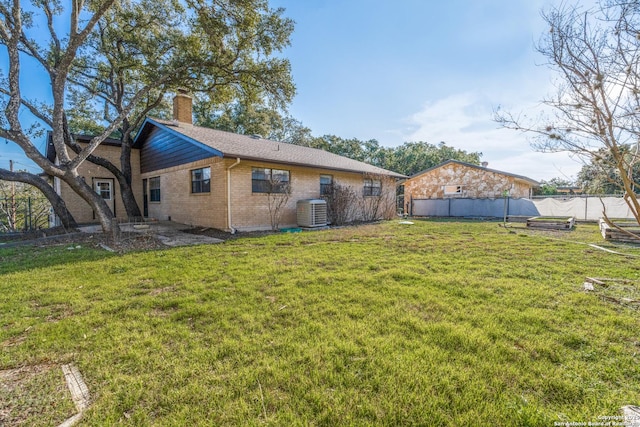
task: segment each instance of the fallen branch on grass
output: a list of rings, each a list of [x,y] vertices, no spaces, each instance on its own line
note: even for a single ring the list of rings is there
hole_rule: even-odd
[[[618,298],[605,295],[600,295],[600,297],[604,300],[605,300],[619,304],[640,304],[640,300],[635,300],[627,298]]]
[[[609,282],[627,284],[638,284],[640,281],[621,278],[602,278],[586,277],[583,286],[583,291],[592,292],[596,291],[595,284],[611,291],[611,286],[614,285],[606,282]],[[640,300],[625,297],[621,297],[606,295],[599,293],[601,299],[618,304],[640,304]]]

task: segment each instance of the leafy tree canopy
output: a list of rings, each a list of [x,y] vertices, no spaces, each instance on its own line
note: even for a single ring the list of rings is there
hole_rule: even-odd
[[[270,8],[267,0],[141,0],[121,1],[107,0],[59,2],[55,0],[36,1],[25,7],[17,0],[13,2],[0,2],[0,42],[7,50],[9,63],[7,75],[0,75],[0,102],[4,103],[4,117],[0,117],[0,135],[14,142],[47,173],[65,182],[91,206],[106,232],[114,228],[113,213],[78,173],[78,167],[86,160],[104,167],[117,177],[127,214],[132,217],[141,216],[132,192],[130,155],[132,136],[148,114],[166,115],[165,94],[175,92],[179,87],[198,94],[212,105],[226,104],[236,99],[247,100],[248,104],[264,102],[282,110],[295,93],[288,60],[277,55],[289,42],[294,23],[283,16],[283,10]],[[26,99],[21,93],[24,57],[29,57],[50,79],[52,103]],[[51,140],[59,159],[55,164],[41,154],[34,143],[35,133],[23,124],[35,118],[51,131]],[[122,154],[118,165],[96,155],[95,149],[108,137],[118,137],[122,143]],[[95,135],[90,144],[78,146],[70,132],[80,132]],[[34,181],[35,177],[20,177],[3,172],[5,179],[19,179]]]
[[[574,186],[574,182],[570,180],[563,178],[555,177],[548,180],[540,180],[540,187],[536,191],[536,195],[542,195],[549,196],[558,194],[558,188],[565,187],[570,187]]]
[[[304,146],[320,149],[410,176],[450,159],[479,164],[482,153],[476,152],[467,152],[447,145],[443,142],[432,144],[425,142],[408,142],[396,147],[382,147],[376,139],[362,140],[355,138],[344,138],[334,135],[313,136],[310,129],[294,118],[285,115],[265,104],[249,104],[244,101],[236,101],[225,105],[213,114],[211,105],[196,103],[194,107],[196,121],[200,125],[242,134],[257,134],[267,138]]]

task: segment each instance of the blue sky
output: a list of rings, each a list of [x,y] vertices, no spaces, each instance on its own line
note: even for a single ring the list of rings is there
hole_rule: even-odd
[[[564,154],[545,154],[532,151],[526,136],[511,130],[501,129],[491,118],[496,107],[516,113],[534,114],[540,107],[540,101],[552,92],[552,73],[542,64],[543,58],[535,52],[534,45],[546,28],[540,16],[540,10],[560,0],[276,0],[270,0],[271,7],[285,7],[285,15],[296,21],[291,47],[283,53],[291,62],[297,93],[289,112],[311,130],[314,135],[332,134],[347,138],[376,139],[384,146],[396,146],[408,141],[445,142],[451,146],[469,151],[480,151],[490,167],[539,179],[575,176],[582,164]],[[30,164],[18,150],[0,140],[0,167],[7,168],[10,157],[21,169]],[[6,62],[0,59],[0,68],[6,70]]]
[[[524,175],[540,180],[555,177],[575,177],[582,164],[565,154],[545,154],[532,151],[526,136],[514,131],[500,128],[492,119],[496,107],[516,113],[533,114],[540,109],[540,101],[553,91],[551,84],[553,76],[533,47],[546,29],[540,14],[541,9],[560,2],[551,0],[304,0],[271,0],[272,6],[286,8],[285,15],[297,21],[291,47],[284,54],[291,62],[298,93],[290,109],[291,113],[316,135],[333,134],[347,138],[376,139],[384,146],[396,146],[408,141],[445,142],[449,145],[469,151],[480,151],[491,168]]]

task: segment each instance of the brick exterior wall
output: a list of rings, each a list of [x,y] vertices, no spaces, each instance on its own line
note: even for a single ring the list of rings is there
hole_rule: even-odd
[[[115,214],[118,219],[123,220],[127,220],[127,214],[122,202],[119,185],[114,175],[104,168],[85,160],[79,167],[78,172],[85,180],[89,185],[93,186],[94,179],[113,179],[113,195],[115,206]],[[68,185],[56,178],[54,181],[54,185],[65,202],[68,209],[78,223],[90,223],[96,221],[93,211],[89,204],[72,190]],[[132,190],[140,208],[142,211],[142,183],[139,170],[140,158],[139,150],[134,149],[131,153],[132,177]],[[102,145],[96,149],[94,155],[105,158],[117,166],[120,164],[120,146]]]
[[[497,198],[502,197],[504,191],[509,190],[510,197],[517,198],[531,197],[532,185],[514,177],[480,168],[474,168],[456,163],[450,163],[434,169],[423,174],[407,180],[404,185],[405,203],[409,203],[410,199],[438,199],[452,197],[479,198]],[[445,186],[461,186],[462,193],[458,194],[445,194]]]
[[[149,202],[149,217],[164,220],[170,218],[174,221],[196,226],[216,228],[229,231],[227,213],[227,168],[235,164],[235,159],[208,158],[204,160],[149,173],[143,174],[142,178],[160,177],[161,185],[161,202]],[[280,228],[297,226],[296,204],[298,200],[320,198],[320,175],[332,175],[335,183],[352,187],[355,193],[361,196],[365,179],[362,174],[327,170],[246,160],[242,161],[231,169],[231,199],[232,203],[231,220],[233,228],[242,231],[271,229],[267,194],[252,192],[252,167],[286,170],[290,172],[291,195],[285,207],[279,224]],[[191,194],[191,170],[202,167],[211,167],[211,193]],[[391,203],[395,203],[395,180],[387,179],[383,184]]]
[[[211,158],[144,174],[141,178],[146,179],[160,176],[160,202],[148,202],[148,217],[159,220],[169,220],[194,226],[211,227],[221,229],[226,229],[226,162],[220,158]],[[211,181],[209,193],[191,193],[191,170],[205,167],[211,167]]]

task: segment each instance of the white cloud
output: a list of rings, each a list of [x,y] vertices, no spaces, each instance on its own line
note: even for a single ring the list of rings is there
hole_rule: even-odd
[[[581,166],[578,160],[573,159],[564,153],[540,153],[533,150],[526,135],[513,130],[501,128],[499,124],[493,121],[493,110],[495,106],[484,96],[476,91],[455,94],[432,102],[426,103],[422,109],[406,119],[410,129],[404,133],[404,141],[426,141],[432,143],[443,141],[450,146],[472,152],[483,152],[482,159],[490,163],[488,167],[526,176],[538,180],[559,177],[567,178],[575,177]]]
[[[437,142],[444,141],[459,148],[475,151],[481,151],[489,145],[499,146],[500,142],[490,138],[487,132],[496,133],[497,124],[491,122],[491,109],[484,106],[480,103],[480,97],[476,94],[468,92],[453,95],[425,104],[422,110],[411,115],[407,120],[412,132],[405,137],[410,141],[421,141]]]
[[[572,159],[565,153],[544,153],[529,151],[502,158],[495,158],[493,161],[485,160],[489,161],[489,168],[505,171],[529,177],[538,180],[548,180],[555,177],[571,180],[575,179],[582,165],[577,159]]]

